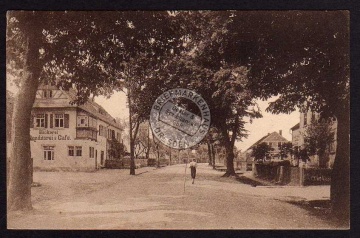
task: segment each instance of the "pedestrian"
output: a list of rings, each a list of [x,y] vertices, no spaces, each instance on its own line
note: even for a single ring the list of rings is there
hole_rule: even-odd
[[[194,184],[194,182],[196,175],[196,168],[197,166],[196,159],[193,159],[192,163],[191,161],[189,165],[189,166],[191,170],[192,184]]]

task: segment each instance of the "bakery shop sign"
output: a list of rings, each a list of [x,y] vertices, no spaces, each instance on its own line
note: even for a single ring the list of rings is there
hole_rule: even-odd
[[[49,130],[45,129],[43,130],[39,130],[39,135],[35,136],[31,136],[31,141],[37,142],[35,141],[40,140],[52,140],[50,141],[59,140],[71,140],[71,138],[69,135],[65,135],[59,134],[59,130]]]

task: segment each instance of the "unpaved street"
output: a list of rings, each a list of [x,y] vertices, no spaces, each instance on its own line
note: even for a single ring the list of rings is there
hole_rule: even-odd
[[[186,184],[184,193],[184,165],[175,165],[158,169],[152,168],[142,168],[137,170],[137,176],[130,176],[128,170],[100,170],[92,173],[78,172],[34,172],[34,181],[39,182],[42,186],[32,188],[33,205],[34,210],[30,212],[20,212],[8,215],[8,228],[14,229],[245,229],[256,228],[279,229],[313,229],[336,228],[328,221],[314,216],[304,209],[286,202],[286,200],[298,199],[299,188],[289,189],[278,187],[253,187],[237,182],[230,178],[220,178],[222,173],[211,169],[207,164],[200,164],[198,168],[198,174],[195,184],[191,184],[189,170],[186,171]],[[311,200],[312,188],[302,188],[301,194],[303,198],[308,193]],[[321,190],[325,199],[328,195],[328,187]]]

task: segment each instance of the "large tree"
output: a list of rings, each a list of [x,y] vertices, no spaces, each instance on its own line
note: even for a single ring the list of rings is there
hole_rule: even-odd
[[[12,149],[10,157],[10,173],[8,187],[8,206],[10,210],[31,209],[31,184],[30,119],[31,111],[37,89],[40,82],[46,83],[50,81],[56,82],[57,86],[63,89],[75,88],[77,93],[77,98],[73,103],[83,103],[92,95],[110,95],[114,89],[129,85],[120,80],[128,67],[123,67],[128,62],[137,63],[136,59],[143,57],[160,60],[161,55],[169,53],[176,53],[182,48],[176,39],[183,39],[177,35],[181,33],[179,25],[179,18],[166,12],[45,12],[35,12],[13,11],[8,13],[7,20],[8,24],[7,37],[7,67],[8,73],[14,73],[19,77],[20,85],[19,91],[15,99],[12,132]],[[127,82],[132,79],[128,77]]]
[[[275,113],[287,113],[293,111],[297,108],[301,108],[305,111],[309,109],[320,113],[325,117],[335,117],[337,121],[337,143],[336,156],[333,168],[331,184],[331,198],[333,214],[347,222],[350,214],[350,194],[349,173],[350,150],[349,138],[350,134],[349,111],[350,90],[349,76],[349,13],[344,11],[337,11],[333,12],[298,12],[284,14],[285,19],[276,23],[279,29],[282,23],[288,30],[285,34],[273,35],[267,40],[273,44],[282,37],[286,45],[278,47],[284,52],[273,52],[267,55],[275,60],[268,69],[277,72],[276,78],[273,72],[268,73],[262,72],[263,76],[259,77],[259,70],[254,71],[254,82],[263,86],[264,92],[269,91],[270,95],[278,93],[282,95],[274,103],[270,105],[269,110]],[[283,70],[282,61],[289,61],[287,71]],[[265,48],[270,51],[274,46],[270,44]],[[285,24],[286,19],[291,20]],[[273,70],[279,68],[280,70]]]
[[[334,214],[347,220],[349,216],[349,199],[350,195],[349,182],[349,109],[350,88],[349,77],[349,12],[343,11],[258,11],[254,12],[228,11],[229,12],[209,13],[205,14],[214,14],[213,19],[220,19],[217,24],[216,30],[212,31],[197,49],[204,65],[213,68],[222,68],[224,64],[233,68],[242,66],[248,68],[249,87],[254,96],[263,99],[268,99],[273,96],[279,95],[278,99],[269,106],[268,110],[274,113],[289,113],[299,108],[305,111],[310,110],[322,113],[323,117],[329,117],[334,116],[338,121],[336,158],[334,163],[331,186],[331,198]],[[210,25],[206,29],[211,28],[213,21],[209,21]]]

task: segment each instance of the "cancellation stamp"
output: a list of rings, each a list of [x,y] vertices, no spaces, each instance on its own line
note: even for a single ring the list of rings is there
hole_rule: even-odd
[[[177,88],[166,91],[155,100],[150,113],[150,123],[153,134],[157,139],[167,146],[176,149],[187,149],[199,143],[206,135],[210,127],[210,110],[205,100],[197,92],[187,89]]]

